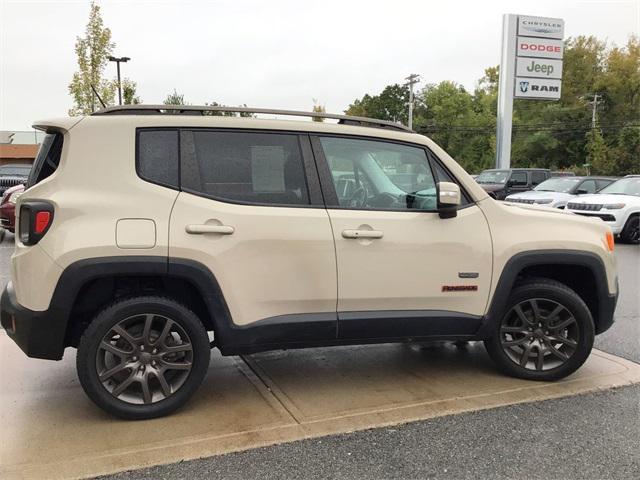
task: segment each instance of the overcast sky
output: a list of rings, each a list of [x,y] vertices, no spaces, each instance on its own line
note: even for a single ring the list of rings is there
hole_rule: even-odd
[[[451,79],[472,90],[485,68],[499,63],[502,13],[515,13],[564,18],[566,36],[593,35],[623,46],[630,34],[640,32],[640,0],[545,0],[529,1],[483,0],[375,1],[371,0],[171,1],[129,1],[99,0],[105,25],[111,29],[116,55],[133,58],[122,66],[123,75],[135,80],[143,103],[160,103],[174,88],[193,104],[215,101],[229,105],[247,104],[251,106],[309,110],[315,97],[331,112],[342,112],[350,102],[366,93],[376,94],[386,85],[401,81],[410,73],[419,73],[427,84]],[[0,0],[0,130],[27,130],[35,119],[65,115],[72,104],[66,88],[76,68],[75,37],[84,33],[90,1],[56,1]],[[115,77],[115,64],[110,64],[106,73]]]

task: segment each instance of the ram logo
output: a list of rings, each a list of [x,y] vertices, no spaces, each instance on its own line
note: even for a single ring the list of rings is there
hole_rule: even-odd
[[[527,81],[521,81],[519,82],[520,90],[522,93],[526,93],[528,90],[529,86],[529,82]]]

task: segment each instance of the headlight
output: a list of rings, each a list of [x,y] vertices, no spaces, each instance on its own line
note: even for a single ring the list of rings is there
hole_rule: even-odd
[[[603,208],[606,209],[620,209],[625,207],[627,205],[623,203],[618,203],[616,204],[607,204],[603,205]]]
[[[9,197],[7,201],[9,203],[16,204],[18,199],[23,192],[17,191],[19,192],[13,192]]]
[[[548,204],[553,202],[553,200],[551,199],[538,199],[534,201],[534,203],[539,204]]]

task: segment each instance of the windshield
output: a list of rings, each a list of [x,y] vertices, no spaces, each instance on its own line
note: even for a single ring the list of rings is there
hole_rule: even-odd
[[[6,165],[1,167],[0,168],[0,175],[5,176],[28,176],[31,166],[29,165]]]
[[[476,182],[481,183],[488,184],[492,183],[501,184],[505,184],[509,176],[510,172],[509,170],[488,170],[483,172],[476,178]]]
[[[561,192],[566,193],[570,191],[573,187],[582,180],[579,178],[571,178],[563,177],[561,178],[554,178],[544,181],[534,188],[535,192],[536,191]]]
[[[610,194],[627,195],[640,196],[640,177],[634,177],[630,178],[624,178],[617,181],[602,189],[599,193],[604,194]]]

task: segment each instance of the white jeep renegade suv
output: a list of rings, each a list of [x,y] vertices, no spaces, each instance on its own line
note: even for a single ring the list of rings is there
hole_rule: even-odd
[[[1,296],[1,321],[9,336],[31,357],[59,360],[67,347],[77,347],[77,369],[84,391],[101,408],[124,418],[139,419],[165,415],[185,403],[204,379],[212,347],[229,356],[274,349],[353,344],[439,340],[483,340],[491,357],[506,374],[533,380],[554,380],[572,373],[586,361],[596,335],[611,327],[618,292],[612,234],[607,225],[577,216],[497,203],[436,143],[399,125],[371,119],[324,114],[339,124],[214,116],[215,107],[146,106],[110,107],[90,116],[38,122],[35,127],[47,132],[25,191],[17,203],[18,226],[11,281]],[[317,113],[270,111],[279,115],[324,116]]]

